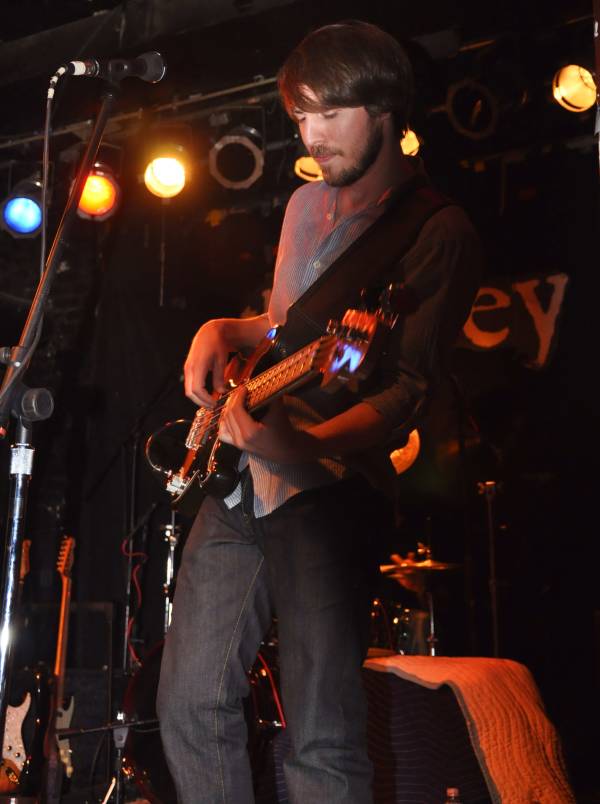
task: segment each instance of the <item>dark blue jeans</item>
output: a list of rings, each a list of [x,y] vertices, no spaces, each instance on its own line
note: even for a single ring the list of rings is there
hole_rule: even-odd
[[[290,802],[294,804],[366,804],[371,801],[371,765],[366,752],[366,705],[360,670],[368,645],[371,586],[378,559],[373,549],[379,529],[388,522],[383,501],[362,480],[353,479],[299,494],[271,514],[257,520],[239,505],[229,511],[221,501],[206,499],[189,534],[177,579],[173,619],[165,644],[157,704],[163,743],[181,804],[246,804],[253,801],[251,770],[246,750],[247,732],[242,700],[249,690],[248,674],[274,612],[277,618],[282,700],[292,747],[284,768]]]

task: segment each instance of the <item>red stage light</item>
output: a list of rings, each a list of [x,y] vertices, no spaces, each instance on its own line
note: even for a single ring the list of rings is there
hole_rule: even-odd
[[[78,213],[81,217],[98,221],[102,221],[112,216],[116,211],[120,198],[120,189],[111,171],[104,166],[97,164],[88,176],[78,207]]]

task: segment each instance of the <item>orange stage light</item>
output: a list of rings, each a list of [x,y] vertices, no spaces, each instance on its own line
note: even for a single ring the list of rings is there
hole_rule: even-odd
[[[110,171],[102,166],[98,165],[90,172],[78,205],[78,213],[80,217],[102,221],[112,216],[116,211],[120,198],[120,189],[114,177]]]
[[[591,108],[597,102],[597,88],[592,74],[582,66],[570,64],[563,67],[554,74],[552,87],[555,100],[564,108],[572,112],[581,113]]]

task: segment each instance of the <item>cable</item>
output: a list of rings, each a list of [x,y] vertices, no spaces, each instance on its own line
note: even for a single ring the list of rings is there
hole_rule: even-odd
[[[49,185],[49,146],[50,130],[51,110],[54,92],[52,81],[57,77],[58,71],[51,80],[46,103],[46,108],[43,143],[42,172],[42,198],[41,196],[42,208],[41,243],[40,254],[40,278],[45,270],[46,254],[47,232],[48,183]]]
[[[140,551],[135,551],[129,552],[127,549],[128,538],[122,542],[121,551],[124,556],[130,558],[140,558],[140,562],[134,568],[132,574],[132,578],[136,593],[136,614],[134,614],[128,619],[126,634],[128,651],[133,661],[137,664],[142,663],[133,646],[131,638],[131,634],[137,613],[140,609],[142,604],[143,596],[139,579],[139,573],[143,566],[147,561],[149,557],[147,553]]]
[[[107,792],[101,803],[102,804],[107,804],[108,801],[113,791],[116,784],[116,777],[112,777],[111,783]]]
[[[287,728],[287,725],[283,709],[277,689],[271,670],[260,652],[256,656],[261,662],[269,680],[280,721],[283,729]]]
[[[96,770],[101,751],[108,737],[108,732],[104,732],[101,736],[95,748],[90,769],[88,782],[91,799],[95,801],[97,798],[95,790],[95,780]]]

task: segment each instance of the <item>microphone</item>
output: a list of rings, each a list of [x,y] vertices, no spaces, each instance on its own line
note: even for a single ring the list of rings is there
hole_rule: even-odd
[[[99,77],[115,82],[127,77],[136,77],[151,83],[156,83],[162,79],[167,71],[162,55],[155,51],[150,51],[130,60],[122,59],[114,59],[107,61],[99,61],[95,59],[90,59],[82,61],[70,61],[65,65],[67,73],[74,76],[91,77]]]

